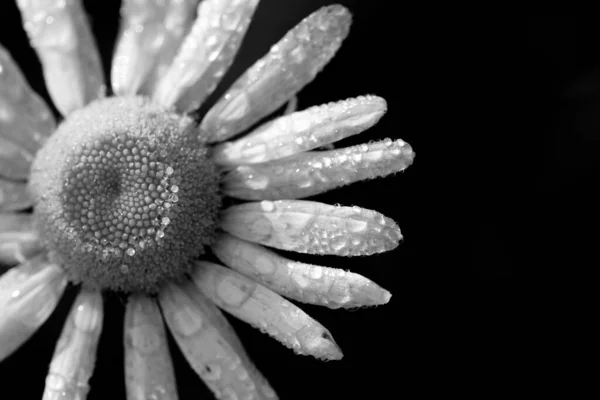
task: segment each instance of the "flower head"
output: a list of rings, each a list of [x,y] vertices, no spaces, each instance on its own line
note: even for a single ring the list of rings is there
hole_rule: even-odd
[[[50,96],[63,117],[58,126],[46,103],[32,91],[9,54],[0,48],[0,263],[14,267],[0,277],[0,361],[18,348],[51,315],[67,284],[81,287],[50,363],[44,398],[83,398],[87,392],[104,315],[101,294],[112,291],[127,295],[125,326],[126,387],[129,398],[177,397],[163,319],[192,368],[219,398],[277,398],[274,391],[252,363],[220,309],[264,331],[297,353],[329,360],[343,357],[330,332],[287,299],[334,308],[350,308],[388,303],[391,294],[365,277],[351,272],[289,260],[273,249],[344,256],[370,255],[394,249],[403,236],[395,222],[376,212],[357,207],[335,206],[302,199],[354,182],[404,170],[415,158],[410,146],[401,140],[387,140],[338,149],[324,147],[374,126],[388,108],[383,98],[367,95],[295,111],[295,96],[333,57],[349,32],[350,11],[339,5],[324,7],[303,20],[242,75],[203,117],[197,113],[231,64],[259,2],[230,0],[178,1],[124,0],[122,10],[122,28],[112,65],[108,95],[100,60],[79,0],[17,0],[26,31],[40,59]],[[284,115],[255,126],[287,103]]]

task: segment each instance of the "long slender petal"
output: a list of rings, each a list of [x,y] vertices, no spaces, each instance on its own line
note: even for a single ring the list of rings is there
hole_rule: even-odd
[[[103,309],[101,293],[83,290],[76,299],[67,320],[55,349],[46,380],[46,384],[42,400],[63,400],[67,399],[80,400],[85,399],[89,388],[88,381],[92,374],[95,365],[97,344],[101,332],[103,319]]]
[[[27,209],[33,205],[33,199],[29,194],[27,188],[27,184],[23,182],[18,182],[6,180],[0,178],[0,211],[10,211]]]
[[[402,237],[399,227],[390,219],[377,212],[356,207],[344,207],[328,205],[316,202],[298,200],[266,201],[249,203],[233,206],[225,211],[221,221],[222,228],[235,236],[250,241],[281,249],[314,254],[328,254],[345,256],[368,255],[391,250],[397,246]]]
[[[34,158],[33,153],[27,150],[23,145],[15,143],[14,141],[0,136],[0,179],[3,177],[16,180],[24,180],[28,178],[31,164]]]
[[[246,129],[284,104],[306,85],[314,79],[317,74],[333,57],[348,33],[351,20],[351,15],[347,9],[339,5],[334,5],[321,8],[306,18],[284,36],[277,44],[273,46],[268,54],[258,61],[237,80],[224,96],[208,113],[201,124],[201,129],[211,141],[222,141]]]
[[[298,354],[309,355],[326,360],[337,360],[342,358],[342,352],[333,339],[328,330],[293,304],[272,291],[237,272],[209,262],[199,262],[197,267],[193,273],[193,280],[200,291],[218,306],[229,313],[268,334],[293,350]]]
[[[44,144],[47,137],[51,135],[55,128],[55,120],[47,105],[31,88],[15,62],[6,50],[0,44],[0,159],[7,154],[15,153],[4,148],[10,144],[21,149],[21,151],[33,155]],[[0,160],[0,175],[8,176],[12,178],[20,178],[21,176],[7,175]],[[2,140],[10,143],[5,144]]]
[[[159,298],[166,322],[178,345],[192,368],[215,394],[218,399],[246,398],[265,399],[277,399],[276,394],[250,360],[237,336],[221,312],[196,289],[192,283],[188,282],[182,288],[174,285],[169,286],[162,291]]]
[[[25,29],[28,35],[32,46],[36,51],[42,64],[46,84],[49,92],[57,108],[65,115],[76,109],[80,108],[95,99],[104,95],[105,89],[104,79],[99,54],[80,0],[16,0],[21,11]]]
[[[245,34],[259,0],[240,1],[236,0],[205,0],[198,6],[198,17],[194,24],[190,33],[183,43],[173,63],[154,93],[155,100],[166,106],[172,106],[176,104],[177,109],[182,112],[188,112],[198,108],[205,99],[212,93],[232,62]]]
[[[38,234],[33,225],[33,219],[31,214],[18,213],[0,213],[0,264],[9,265],[13,265],[24,262],[33,255],[43,250],[43,246],[41,242]]]
[[[45,322],[54,309],[63,292],[66,285],[66,279],[62,270],[56,265],[48,263],[42,257],[38,257],[10,270],[0,277],[0,362],[19,347]]]
[[[198,0],[124,0],[121,9],[121,30],[114,55],[111,72],[111,83],[114,92],[119,95],[132,95],[137,93],[150,94],[149,88],[153,88],[158,79],[163,76],[171,63],[184,37],[187,33],[193,21],[194,13]]]
[[[314,107],[278,118],[263,125],[251,133],[235,141],[228,142],[215,147],[214,159],[218,164],[229,165],[256,164],[291,156],[295,154],[314,149],[322,146],[362,132],[377,123],[388,107],[384,99],[376,96],[363,96],[334,103]]]
[[[217,257],[228,266],[259,283],[282,295],[295,300],[307,303],[327,306],[332,309],[379,305],[387,303],[392,296],[389,292],[368,279],[358,274],[338,269],[292,261],[280,256],[264,247],[225,234],[220,236],[212,248]]]
[[[371,179],[402,171],[412,164],[415,154],[407,143],[401,140],[392,141],[387,139],[382,141],[329,151],[306,152],[297,156],[256,165],[242,165],[228,172],[223,179],[225,193],[233,197],[250,200],[271,200],[305,198],[362,180]]]
[[[125,317],[124,340],[127,396],[128,400],[141,400],[154,399],[177,400],[177,393],[174,372],[167,342],[166,334],[159,308],[154,300],[142,295],[131,295],[128,300]]]

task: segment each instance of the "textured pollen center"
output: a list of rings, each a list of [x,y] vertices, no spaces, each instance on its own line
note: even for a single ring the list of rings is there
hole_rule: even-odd
[[[178,201],[179,179],[174,176],[174,168],[159,161],[160,156],[156,152],[156,145],[120,138],[116,138],[108,143],[84,148],[79,161],[67,174],[63,207],[66,219],[71,220],[73,225],[79,228],[87,241],[97,241],[104,246],[111,244],[114,252],[118,254],[122,251],[131,256],[135,254],[137,248],[145,249],[146,245],[159,244],[164,237],[164,230],[170,223],[171,211]]]
[[[32,172],[31,189],[38,199],[35,209],[38,225],[50,251],[50,257],[67,271],[72,280],[89,286],[125,291],[155,292],[168,280],[177,279],[190,270],[192,263],[212,241],[221,199],[218,193],[219,178],[215,166],[208,158],[206,149],[193,133],[191,119],[158,108],[142,98],[113,98],[96,102],[69,116],[37,156]]]

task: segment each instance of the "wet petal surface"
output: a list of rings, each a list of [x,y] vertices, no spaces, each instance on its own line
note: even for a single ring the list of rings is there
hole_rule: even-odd
[[[5,211],[25,210],[33,205],[33,199],[29,194],[27,188],[27,184],[23,182],[18,182],[7,180],[0,178],[0,212]]]
[[[261,163],[286,157],[322,146],[362,132],[377,123],[388,107],[382,98],[375,96],[364,96],[333,103],[314,107],[278,118],[265,124],[249,134],[235,141],[225,143],[216,147],[214,159],[220,164],[227,165],[236,165]]]
[[[284,104],[306,85],[314,79],[317,74],[333,57],[348,33],[351,20],[350,12],[339,4],[321,8],[306,18],[284,36],[277,44],[273,46],[268,54],[258,61],[243,74],[208,113],[202,122],[200,128],[210,141],[223,141],[246,129]]]
[[[0,277],[0,362],[18,348],[45,322],[54,309],[63,292],[66,285],[66,279],[62,270],[56,265],[48,263],[43,259],[38,257],[8,271]]]
[[[23,263],[30,257],[43,250],[43,246],[37,233],[33,225],[33,219],[31,214],[18,213],[0,213],[0,264],[9,265],[14,265],[19,263]]]
[[[242,1],[238,0],[205,0],[198,6],[198,17],[193,26],[191,31],[183,43],[172,65],[160,83],[154,95],[156,101],[166,106],[177,105],[177,109],[181,112],[189,112],[199,107],[204,100],[212,93],[232,62],[246,32],[259,0]]]
[[[164,289],[159,298],[161,307],[167,324],[174,338],[192,368],[215,394],[218,399],[241,399],[250,398],[267,400],[277,398],[276,394],[249,359],[234,331],[220,311],[196,289],[193,283],[189,282],[181,287],[171,285]]]
[[[130,95],[138,93],[149,94],[149,88],[153,88],[157,82],[164,74],[173,60],[178,48],[193,22],[194,10],[199,0],[181,0],[177,1],[151,0],[125,0],[122,5],[121,12],[121,30],[117,44],[111,71],[111,82],[114,92],[119,95]]]
[[[125,317],[124,340],[127,396],[128,400],[144,400],[148,399],[177,400],[177,393],[174,372],[167,342],[166,334],[159,308],[154,299],[139,295],[131,295],[128,300]]]
[[[338,269],[292,261],[280,256],[264,247],[225,234],[220,237],[212,248],[217,257],[228,266],[259,283],[282,295],[292,299],[307,303],[326,306],[332,309],[379,305],[387,303],[391,296],[389,292],[368,279],[358,274]]]
[[[0,136],[0,179],[5,178],[17,180],[25,180],[28,178],[31,164],[34,158],[33,153],[27,150],[23,145],[15,143],[15,141]]]
[[[55,120],[50,110],[44,101],[31,88],[15,62],[6,50],[0,44],[0,174],[14,179],[27,177],[28,167],[24,175],[15,172],[23,170],[16,168],[21,165],[20,152],[30,158],[45,142],[46,138],[52,134],[55,128]],[[3,160],[12,159],[16,171],[12,171],[4,164]],[[27,158],[27,167],[32,159]]]
[[[272,291],[237,272],[212,263],[204,262],[199,262],[198,267],[193,274],[194,282],[202,292],[206,296],[218,306],[231,314],[270,335],[299,354],[312,356],[326,360],[337,360],[342,358],[342,352],[334,341],[328,330],[293,304]]]
[[[329,151],[306,152],[297,156],[261,164],[240,166],[228,172],[223,180],[225,193],[233,197],[250,200],[270,200],[304,198],[315,195],[362,180],[371,179],[402,171],[412,164],[415,154],[407,143],[401,140],[392,141],[388,139],[382,141]]]
[[[104,95],[105,89],[104,79],[99,54],[80,0],[17,0],[17,4],[21,11],[24,27],[29,37],[32,46],[36,51],[42,64],[45,81],[49,92],[57,108],[65,115],[76,109],[81,108],[92,100]]]
[[[82,290],[76,299],[73,305],[55,349],[46,380],[43,400],[74,400],[85,399],[89,390],[88,381],[92,374],[95,365],[97,344],[101,332],[103,319],[103,309],[102,298],[99,292]]]
[[[328,254],[346,256],[368,255],[391,250],[397,246],[402,237],[399,227],[390,219],[377,212],[356,207],[344,207],[328,205],[316,202],[296,200],[265,201],[233,206],[224,211],[221,223],[223,229],[237,237],[250,241],[281,249],[314,254]]]

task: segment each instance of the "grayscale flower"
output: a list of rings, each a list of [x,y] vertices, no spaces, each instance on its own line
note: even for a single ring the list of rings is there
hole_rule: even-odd
[[[260,329],[296,352],[326,360],[341,359],[342,353],[328,330],[287,299],[337,309],[387,304],[392,294],[366,278],[353,272],[288,260],[271,248],[310,254],[364,256],[395,249],[402,237],[397,224],[379,213],[357,207],[333,206],[304,199],[350,183],[403,171],[415,157],[407,142],[389,139],[345,148],[324,147],[374,126],[387,110],[385,100],[372,94],[295,111],[295,96],[332,59],[349,31],[351,16],[347,9],[338,5],[323,7],[300,22],[251,67],[227,91],[200,120],[196,113],[232,64],[259,0],[123,0],[121,29],[110,73],[111,93],[108,97],[99,55],[80,0],[17,0],[28,37],[40,60],[49,94],[63,118],[58,125],[49,107],[30,87],[8,52],[0,45],[0,264],[12,267],[0,277],[0,361],[20,347],[50,316],[68,283],[81,288],[67,319],[49,367],[43,399],[82,399],[88,392],[104,316],[101,294],[111,291],[128,294],[124,332],[126,387],[129,399],[176,398],[175,378],[166,342],[165,323],[190,365],[219,399],[272,399],[278,396],[254,366],[221,310]],[[261,124],[257,123],[287,104],[284,114]],[[207,261],[210,251],[223,265]]]

